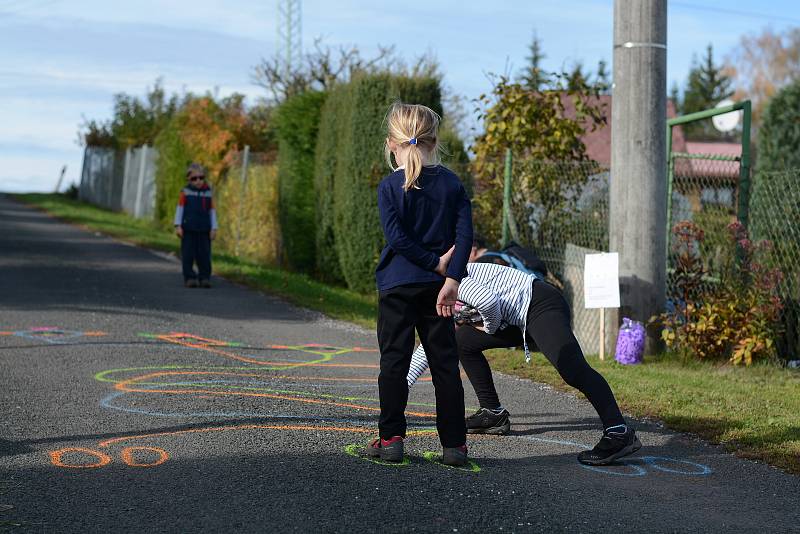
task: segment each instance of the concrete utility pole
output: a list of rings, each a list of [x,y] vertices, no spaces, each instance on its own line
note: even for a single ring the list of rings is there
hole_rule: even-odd
[[[666,78],[667,0],[614,0],[614,26],[611,177],[610,182],[610,250],[619,253],[621,305],[615,326],[620,324],[622,315],[645,323],[653,315],[663,311],[665,299],[666,257],[665,248],[666,200]],[[660,345],[655,332],[648,332],[647,352],[652,353]]]

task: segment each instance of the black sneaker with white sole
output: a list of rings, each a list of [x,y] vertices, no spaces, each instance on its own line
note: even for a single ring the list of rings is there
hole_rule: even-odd
[[[489,409],[481,408],[474,414],[466,418],[467,433],[476,434],[506,435],[510,430],[510,425],[509,412],[504,409],[498,414]]]
[[[593,449],[582,452],[577,456],[580,463],[594,466],[610,464],[616,460],[634,453],[638,451],[642,446],[633,428],[626,426],[625,432],[604,431],[603,436],[598,443]]]

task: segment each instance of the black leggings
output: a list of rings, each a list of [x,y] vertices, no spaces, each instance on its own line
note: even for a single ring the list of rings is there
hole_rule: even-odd
[[[567,302],[559,291],[546,282],[536,280],[534,284],[527,317],[527,337],[529,346],[534,343],[556,369],[565,382],[583,393],[595,408],[605,428],[625,423],[613,394],[606,380],[587,363],[577,340],[570,327],[570,312]],[[500,403],[492,378],[491,370],[483,353],[486,349],[515,347],[521,344],[522,336],[519,328],[510,326],[492,335],[470,326],[462,326],[455,331],[460,361],[475,391],[481,407],[491,409],[499,408]]]

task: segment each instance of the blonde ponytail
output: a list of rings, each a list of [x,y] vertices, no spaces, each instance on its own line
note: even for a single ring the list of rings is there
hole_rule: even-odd
[[[438,114],[426,106],[401,103],[397,102],[391,106],[387,114],[388,137],[384,147],[385,156],[388,164],[395,171],[391,151],[388,144],[388,140],[409,148],[404,168],[405,180],[403,188],[406,192],[413,188],[419,188],[417,183],[423,167],[423,154],[427,155],[428,163],[440,164],[440,147],[438,143],[438,129],[440,118]]]

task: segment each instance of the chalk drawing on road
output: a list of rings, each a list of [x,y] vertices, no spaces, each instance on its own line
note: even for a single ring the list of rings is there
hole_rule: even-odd
[[[83,331],[69,330],[53,326],[45,326],[43,327],[33,327],[25,330],[11,331],[0,331],[0,336],[12,336],[55,344],[65,343],[71,340],[84,337],[100,337],[108,334],[101,331]]]
[[[268,430],[288,432],[296,431],[369,434],[375,433],[373,428],[354,426],[292,425],[267,425],[245,424],[210,427],[203,427],[174,431],[168,431],[118,437],[99,441],[96,449],[69,447],[48,452],[51,464],[57,467],[72,469],[95,469],[107,466],[113,462],[111,447],[121,443],[197,434],[239,431]],[[125,445],[119,452],[121,459],[127,466],[141,468],[154,467],[164,464],[170,457],[168,452],[162,448],[149,446],[138,446]]]
[[[451,466],[443,464],[441,460],[442,459],[441,454],[430,451],[426,451],[422,454],[424,459],[430,462],[443,467],[454,470],[472,473],[478,473],[482,471],[479,465],[472,460],[468,458],[468,464],[462,467],[456,466]]]
[[[364,452],[365,448],[363,444],[348,444],[343,449],[345,453],[355,458],[361,459],[374,464],[396,468],[409,466],[411,464],[411,460],[410,456],[406,454],[401,462],[387,462],[380,459],[367,456]]]
[[[374,428],[358,426],[364,422],[353,418],[354,413],[379,413],[379,399],[364,395],[363,388],[375,386],[375,375],[353,376],[336,374],[342,370],[377,369],[378,365],[333,361],[336,357],[353,352],[377,352],[363,347],[339,347],[314,343],[295,345],[274,344],[263,347],[249,347],[242,343],[213,339],[182,332],[172,332],[165,334],[139,334],[140,336],[243,362],[244,366],[170,365],[109,369],[95,374],[95,380],[113,384],[113,391],[100,401],[102,407],[130,413],[164,417],[258,417],[320,421],[321,425],[259,424],[193,428],[185,430],[120,437],[98,442],[98,449],[70,447],[49,452],[51,463],[58,467],[78,469],[96,469],[110,464],[113,460],[108,448],[123,441],[186,434],[238,430],[318,431],[374,433]],[[657,456],[644,456],[624,459],[611,466],[598,467],[578,465],[594,472],[616,476],[644,476],[652,472],[688,476],[704,476],[713,473],[709,466],[682,459]],[[128,466],[140,468],[162,465],[170,458],[168,451],[158,447],[128,445],[119,450],[119,459]],[[103,332],[80,332],[51,327],[39,327],[21,331],[2,331],[0,335],[14,335],[58,344],[76,337],[107,335]],[[534,443],[547,443],[580,450],[591,449],[588,445],[571,441],[525,436],[508,436]],[[408,416],[426,419],[428,425],[436,413],[416,409],[434,405],[423,403],[409,403]],[[249,412],[235,410],[243,398],[262,400],[265,404]],[[329,411],[318,414],[287,411],[287,407],[312,405]],[[343,451],[350,456],[364,457],[358,453],[364,446],[348,444]],[[311,354],[311,360],[285,360],[286,354]],[[437,453],[423,451],[422,458],[437,464]],[[258,350],[271,351],[268,358],[246,354]],[[151,409],[154,400],[169,405],[168,409]],[[464,470],[477,473],[482,469],[473,462]],[[323,389],[334,387],[346,391],[325,393]],[[431,430],[416,430],[408,433],[435,433]],[[188,400],[176,408],[174,399]],[[360,393],[347,394],[347,388],[357,389]],[[369,458],[363,458],[378,464],[386,463]]]
[[[411,466],[416,456],[405,454],[402,462],[390,462],[384,461],[378,458],[371,457],[366,454],[365,444],[347,444],[343,449],[345,453],[352,457],[378,465],[396,468]],[[468,465],[463,467],[450,466],[446,465],[441,462],[441,454],[429,451],[424,451],[418,454],[426,461],[445,468],[471,473],[477,473],[481,471],[480,466],[472,460],[468,460]],[[409,436],[415,435],[426,434],[435,435],[435,430],[432,429],[428,430],[423,430],[409,433]]]
[[[268,373],[264,368],[242,367],[215,367],[166,366],[160,367],[114,369],[96,373],[95,378],[99,381],[112,383],[115,391],[101,400],[101,406],[114,410],[160,416],[255,416],[304,419],[310,417],[301,413],[286,413],[286,401],[291,401],[296,406],[309,405],[323,406],[330,409],[345,409],[348,415],[359,412],[376,413],[380,411],[378,398],[355,394],[321,392],[319,384],[342,383],[363,389],[367,383],[371,389],[375,382],[375,376],[347,377],[309,375],[304,368],[299,368],[300,375]],[[148,410],[140,408],[150,398],[181,398],[216,400],[214,410]],[[264,408],[257,411],[241,413],[223,412],[216,407],[228,400],[234,403],[240,398],[252,398],[265,401]],[[407,412],[410,416],[431,419],[435,417],[435,413],[419,409],[434,407],[432,403],[411,403]],[[267,411],[272,401],[281,407],[279,412]],[[313,392],[296,386],[309,386]],[[336,414],[322,418],[329,420]]]
[[[140,333],[139,335],[164,342],[195,349],[203,350],[216,355],[250,364],[288,368],[303,366],[312,366],[329,362],[335,357],[349,353],[374,352],[378,350],[361,347],[341,347],[312,343],[297,345],[268,345],[262,349],[284,352],[289,351],[300,352],[314,355],[318,357],[309,361],[294,362],[267,360],[255,355],[242,354],[229,349],[253,350],[262,348],[258,347],[248,347],[240,343],[230,342],[208,338],[184,332],[173,332],[165,334]],[[378,368],[377,364],[352,364],[351,367]]]
[[[708,466],[698,463],[682,459],[658,456],[635,456],[619,460],[608,466],[591,466],[579,464],[582,468],[600,473],[617,476],[626,476],[631,477],[645,476],[649,473],[648,468],[653,470],[671,474],[691,476],[706,476],[712,474],[713,470]],[[571,441],[529,436],[515,436],[526,441],[562,445],[589,451],[592,447],[588,445]]]
[[[49,452],[51,463],[55,466],[70,469],[94,469],[106,466],[112,462],[112,457],[105,452],[81,447],[70,447]],[[168,453],[162,449],[154,447],[136,447],[123,447],[120,452],[120,457],[125,464],[132,467],[152,467],[163,464],[169,457]],[[156,457],[148,462],[142,460],[142,452]],[[94,459],[95,461],[85,461],[87,457]]]

